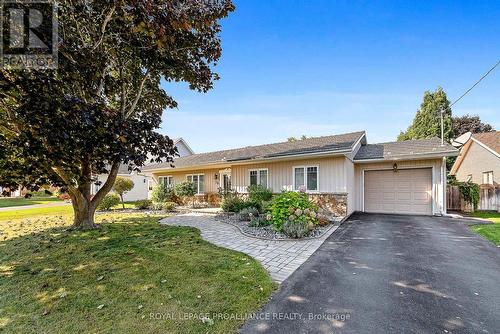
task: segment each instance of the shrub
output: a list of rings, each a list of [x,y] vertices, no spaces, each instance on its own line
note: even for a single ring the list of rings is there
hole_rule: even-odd
[[[249,194],[249,198],[251,201],[263,203],[261,202],[265,201],[269,201],[272,199],[273,195],[272,191],[269,189],[261,185],[251,185],[247,187],[247,190]]]
[[[120,203],[120,197],[116,194],[107,194],[98,205],[97,209],[102,211],[105,210],[109,210]]]
[[[293,238],[302,238],[306,236],[309,232],[309,222],[305,219],[300,218],[302,219],[297,219],[292,221],[288,221],[283,224],[283,231],[288,237]]]
[[[149,209],[151,207],[152,203],[152,201],[148,199],[143,199],[145,200],[139,200],[134,203],[135,208],[140,210],[143,209]]]
[[[255,217],[259,217],[259,212],[257,208],[253,207],[246,207],[248,208],[243,208],[239,213],[239,219],[243,221],[250,221]]]
[[[260,227],[267,226],[271,224],[271,222],[266,220],[263,218],[259,216],[256,216],[252,218],[248,225],[251,227]]]
[[[480,187],[479,185],[472,182],[457,182],[458,187],[461,194],[464,200],[465,201],[472,204],[475,211],[476,210],[477,210],[480,198]]]
[[[184,181],[178,184],[177,183],[175,190],[177,195],[185,198],[194,196],[197,192],[194,182]],[[193,198],[192,204],[193,208],[195,204],[195,201]]]
[[[226,193],[220,207],[222,208],[224,212],[231,212],[238,213],[243,209],[252,207],[257,209],[260,212],[262,209],[262,205],[260,202],[256,202],[249,199],[245,200],[239,197],[236,192]]]
[[[177,183],[175,190],[177,195],[183,197],[191,197],[195,195],[196,193],[196,188],[194,182],[184,181],[178,184]]]
[[[177,204],[174,202],[165,202],[164,204],[163,202],[161,209],[162,207],[162,210],[169,212],[174,210],[175,209]]]
[[[158,203],[162,203],[167,201],[171,201],[175,199],[175,193],[173,187],[171,187],[165,184],[160,184],[156,186],[153,189],[151,196],[152,201]]]
[[[303,220],[313,223],[317,223],[317,208],[308,198],[307,194],[289,191],[285,191],[273,198],[272,203],[269,210],[271,214],[271,219],[273,224],[277,230],[282,231],[283,229],[283,224],[288,221]]]
[[[52,195],[52,194],[49,190],[43,189],[44,190],[40,190],[33,192],[29,193],[34,197],[51,197]]]
[[[156,202],[152,202],[151,207],[150,205],[150,209],[155,211],[159,211],[163,210],[163,204],[165,203]]]

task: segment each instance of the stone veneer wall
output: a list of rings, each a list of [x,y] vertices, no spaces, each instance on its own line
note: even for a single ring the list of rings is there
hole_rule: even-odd
[[[316,204],[320,209],[325,211],[325,213],[334,215],[335,216],[347,216],[347,193],[314,193],[309,195],[310,200]]]

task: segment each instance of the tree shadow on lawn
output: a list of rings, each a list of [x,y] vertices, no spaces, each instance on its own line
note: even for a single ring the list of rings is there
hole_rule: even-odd
[[[39,331],[55,333],[82,332],[165,332],[173,333],[224,332],[236,331],[243,321],[241,318],[229,320],[213,319],[216,313],[241,315],[256,311],[269,297],[275,287],[264,268],[254,260],[244,254],[217,247],[201,239],[199,231],[193,228],[160,226],[157,218],[148,216],[103,220],[101,230],[76,231],[63,227],[57,227],[0,242],[0,329],[10,332],[35,332]],[[209,314],[210,320],[200,318],[199,314]],[[196,314],[195,319],[186,319],[187,314]]]

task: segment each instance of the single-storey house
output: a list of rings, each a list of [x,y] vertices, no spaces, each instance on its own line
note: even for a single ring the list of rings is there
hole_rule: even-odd
[[[460,153],[451,169],[450,174],[455,175],[458,181],[466,182],[469,181],[479,184],[487,184],[492,185],[497,184],[500,179],[500,131],[480,133],[472,134],[462,147]]]
[[[347,215],[355,211],[386,213],[437,215],[446,213],[446,170],[445,157],[458,155],[458,150],[446,143],[442,145],[440,139],[418,140],[372,144],[368,144],[365,131],[311,138],[300,140],[196,154],[175,159],[173,168],[168,164],[147,165],[143,170],[152,176],[153,182],[174,185],[185,180],[193,182],[199,195],[209,202],[214,201],[220,189],[231,189],[240,193],[246,193],[248,185],[261,184],[277,193],[286,190],[295,191],[303,187],[309,195],[320,207],[337,215]]]
[[[134,182],[134,186],[132,190],[124,194],[124,201],[133,201],[147,199],[149,194],[152,189],[154,184],[150,175],[142,172],[130,171],[126,164],[121,164],[118,171],[118,177],[122,177],[130,179]],[[173,140],[174,141],[174,145],[177,149],[179,157],[183,157],[194,154],[191,148],[183,138],[178,138]],[[107,174],[102,174],[97,177],[101,184],[92,184],[91,193],[93,196],[107,179]]]

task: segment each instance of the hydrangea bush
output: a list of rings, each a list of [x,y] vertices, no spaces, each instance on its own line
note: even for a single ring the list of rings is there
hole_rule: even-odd
[[[310,201],[306,193],[289,191],[285,191],[274,197],[270,206],[269,213],[266,217],[266,219],[270,220],[274,226],[279,231],[283,231],[283,227],[286,222],[294,223],[295,222],[300,223],[300,225],[304,225],[317,224],[317,208],[315,204]]]

